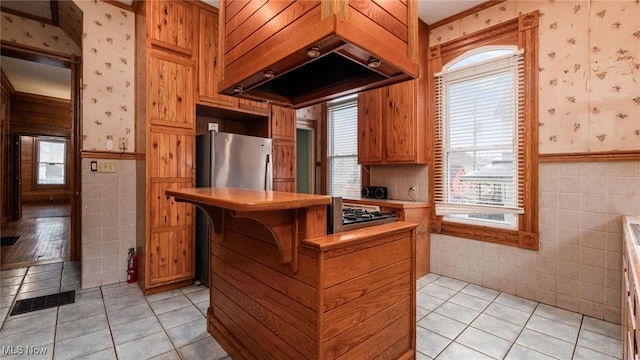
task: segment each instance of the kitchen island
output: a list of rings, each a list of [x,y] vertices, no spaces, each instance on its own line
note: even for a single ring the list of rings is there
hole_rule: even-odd
[[[411,359],[415,357],[415,224],[396,222],[326,236],[326,207],[330,202],[330,197],[324,196],[242,189],[196,188],[166,190],[166,194],[200,207],[209,215],[213,229],[210,250],[210,306],[208,310],[208,330],[233,359],[359,359],[370,358],[393,359]]]

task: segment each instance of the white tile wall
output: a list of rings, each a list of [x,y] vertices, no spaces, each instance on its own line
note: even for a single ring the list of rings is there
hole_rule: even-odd
[[[431,234],[431,271],[440,274],[509,293],[616,323],[620,323],[622,233],[621,228],[621,215],[640,215],[640,162],[599,162],[595,163],[540,164],[540,251],[533,251],[467,239]]]
[[[90,161],[98,159],[90,159],[84,158],[82,162],[82,275],[82,289],[126,281],[126,273],[128,249],[136,246],[136,227],[137,223],[136,198],[136,160],[108,160],[116,162],[116,173],[99,173],[90,171]]]

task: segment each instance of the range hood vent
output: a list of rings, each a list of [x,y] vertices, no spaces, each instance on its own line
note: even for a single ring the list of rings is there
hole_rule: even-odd
[[[417,52],[418,48],[417,21],[417,3],[413,0],[402,2],[398,0],[379,1],[367,0],[308,0],[281,2],[268,2],[263,5],[257,0],[239,2],[221,1],[219,27],[220,35],[219,60],[219,88],[223,94],[255,100],[265,100],[280,105],[296,108],[304,107],[343,96],[412,79],[418,76]],[[316,57],[310,57],[308,50],[316,53]]]

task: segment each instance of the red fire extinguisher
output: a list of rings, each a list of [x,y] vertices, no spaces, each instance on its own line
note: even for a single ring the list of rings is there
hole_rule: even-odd
[[[130,248],[128,252],[128,259],[127,278],[127,282],[130,283],[134,283],[136,280],[137,258],[137,256],[134,248]]]

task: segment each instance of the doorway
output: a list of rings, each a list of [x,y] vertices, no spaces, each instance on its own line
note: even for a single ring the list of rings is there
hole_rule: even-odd
[[[39,264],[63,261],[76,261],[80,259],[80,157],[80,58],[72,55],[66,56],[2,42],[3,106],[8,110],[3,112],[2,147],[2,173],[6,183],[2,183],[2,238],[18,239],[12,244],[3,240],[0,265],[2,270]],[[11,65],[28,67],[34,74],[57,73],[68,78],[67,98],[33,93],[13,86],[12,82],[21,83],[9,74]]]
[[[296,128],[296,173],[297,192],[302,193],[313,194],[315,189],[314,184],[314,176],[315,164],[313,148],[314,150],[314,133],[313,129],[303,128]]]

